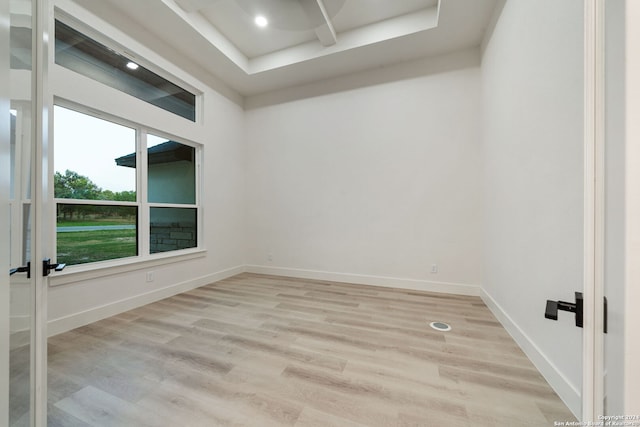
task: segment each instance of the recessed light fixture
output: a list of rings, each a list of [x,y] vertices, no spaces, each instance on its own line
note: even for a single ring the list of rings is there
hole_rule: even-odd
[[[139,68],[139,65],[131,61],[129,61],[126,65],[128,69],[135,70]]]
[[[259,15],[255,17],[254,21],[257,26],[263,28],[267,26],[268,25],[268,21],[265,16]]]

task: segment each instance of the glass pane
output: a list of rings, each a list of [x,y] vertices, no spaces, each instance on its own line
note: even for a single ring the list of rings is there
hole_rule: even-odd
[[[57,262],[71,265],[88,263],[134,256],[138,255],[137,242],[137,206],[67,204],[57,204]]]
[[[10,182],[10,198],[13,200],[29,200],[31,196],[31,156],[32,152],[31,139],[32,122],[31,117],[31,103],[23,99],[12,99],[10,113],[10,171],[11,175]],[[15,86],[19,88],[16,92],[26,92],[27,91],[20,83]],[[15,71],[14,74],[30,74],[30,72],[25,70]],[[22,96],[31,96],[25,93]]]
[[[196,204],[195,171],[195,148],[193,147],[152,135],[148,135],[147,139],[148,155],[148,202],[156,203]]]
[[[16,176],[15,177],[16,165],[15,166],[16,158],[16,132],[17,110],[11,108],[10,113],[10,194],[9,196],[12,201],[15,198]]]
[[[60,21],[56,21],[55,38],[55,62],[60,65],[168,111],[195,122],[195,95],[183,89],[175,84],[139,65],[134,63],[125,57],[66,25]]]
[[[9,84],[11,89],[9,154],[10,190],[9,218],[10,224],[9,244],[10,250],[9,260],[11,269],[16,269],[25,266],[31,258],[30,249],[32,216],[29,202],[32,168],[31,157],[33,141],[31,136],[32,80],[31,66],[32,46],[32,2],[28,0],[7,1],[10,9],[10,37]],[[32,370],[34,349],[31,345],[33,334],[32,321],[33,323],[35,282],[33,276],[29,277],[26,271],[18,270],[10,276],[9,341],[9,415],[8,426],[13,427],[28,427],[33,415],[31,409],[34,403]]]
[[[31,261],[31,244],[32,238],[31,231],[32,227],[31,220],[32,216],[31,205],[30,203],[24,203],[22,206],[22,247],[21,251],[22,255],[22,265],[27,265],[25,264]]]
[[[12,18],[12,24],[10,28],[10,63],[11,69],[27,70],[31,70],[32,60],[31,50],[32,36],[30,17],[22,15],[22,19],[17,18],[21,15],[14,14]],[[23,21],[21,23],[15,21]]]
[[[126,201],[136,201],[136,130],[127,127],[58,106],[54,106],[54,188],[55,198]],[[117,161],[125,154],[128,161],[122,164]]]
[[[193,208],[162,208],[154,207],[150,209],[150,253],[157,253],[189,248],[197,247],[197,209]]]

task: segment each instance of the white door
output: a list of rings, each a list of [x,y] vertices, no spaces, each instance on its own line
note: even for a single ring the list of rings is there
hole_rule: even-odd
[[[0,12],[2,21],[11,23],[4,39],[6,41],[2,66],[2,80],[8,95],[8,102],[2,105],[0,113],[4,126],[0,137],[2,165],[0,169],[0,201],[3,207],[1,232],[3,277],[0,283],[4,310],[0,311],[0,324],[5,325],[0,336],[3,351],[0,378],[2,385],[8,384],[8,397],[0,400],[0,424],[15,427],[45,425],[46,341],[46,280],[43,276],[44,229],[41,224],[43,200],[46,195],[47,180],[42,171],[46,170],[43,159],[43,124],[41,86],[41,61],[35,61],[39,29],[41,25],[34,18],[40,2],[36,0],[2,0]]]
[[[10,116],[11,124],[11,168],[12,174],[9,205],[10,229],[9,239],[10,247],[10,312],[10,426],[28,426],[33,409],[32,391],[34,378],[33,353],[35,349],[34,321],[35,303],[34,297],[36,280],[32,263],[32,243],[33,209],[30,184],[31,160],[31,104],[23,99],[18,100],[12,99]]]
[[[0,424],[4,425],[8,424],[9,414],[9,357],[9,332],[10,328],[9,321],[10,304],[9,299],[9,277],[6,273],[9,269],[10,244],[8,244],[10,228],[9,207],[10,166],[9,157],[10,148],[9,137],[10,130],[8,93],[9,89],[9,30],[6,25],[0,25],[0,159],[0,242],[3,242],[0,246],[0,285]],[[0,4],[0,22],[7,22],[9,14],[9,0],[2,0]]]
[[[36,278],[32,266],[33,230],[33,155],[34,151],[32,85],[32,6],[29,1],[9,2],[10,34],[10,52],[7,63],[9,103],[2,112],[3,119],[9,121],[8,138],[8,159],[3,168],[3,180],[8,179],[8,231],[8,235],[2,239],[7,245],[9,264],[4,272],[9,278],[8,290],[9,306],[9,399],[8,418],[10,427],[31,425],[34,414],[35,379],[34,352],[38,349],[35,345],[34,323]]]

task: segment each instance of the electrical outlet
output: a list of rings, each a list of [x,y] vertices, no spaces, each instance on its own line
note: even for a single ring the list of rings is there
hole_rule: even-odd
[[[152,271],[148,271],[146,274],[146,282],[153,282],[154,280],[154,272]]]
[[[431,273],[433,274],[438,273],[438,268],[437,264],[432,264],[431,269]]]
[[[273,260],[273,255],[270,253],[268,253],[267,256],[267,260],[268,262],[272,262]]]

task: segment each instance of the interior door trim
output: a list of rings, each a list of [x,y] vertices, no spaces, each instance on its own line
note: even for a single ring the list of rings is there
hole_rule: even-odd
[[[597,421],[599,416],[604,414],[604,339],[603,335],[604,321],[602,303],[604,297],[604,187],[605,99],[604,95],[605,81],[604,71],[605,67],[604,45],[605,37],[605,0],[585,0],[584,5],[584,262],[583,283],[584,307],[582,402],[582,422]]]

